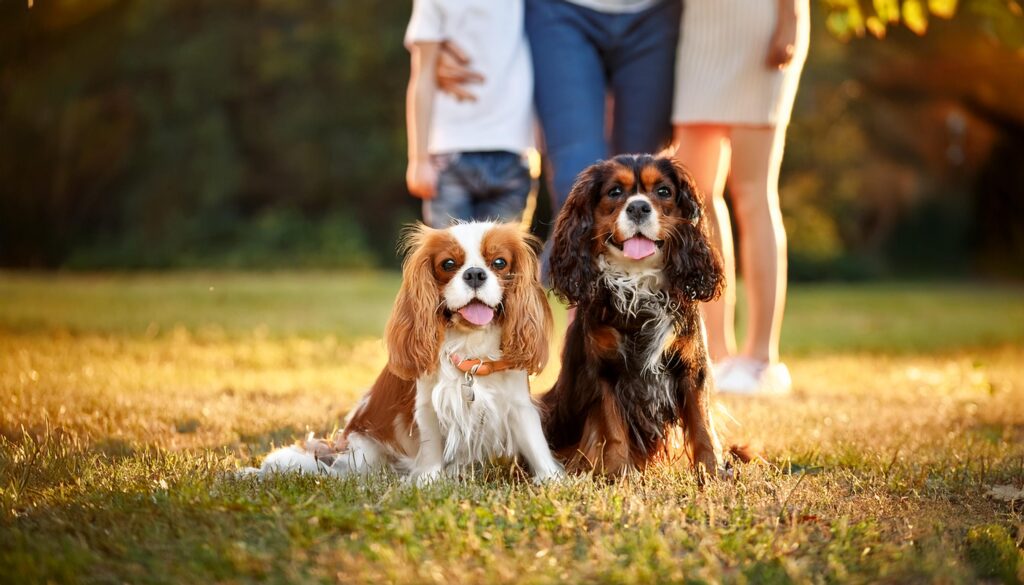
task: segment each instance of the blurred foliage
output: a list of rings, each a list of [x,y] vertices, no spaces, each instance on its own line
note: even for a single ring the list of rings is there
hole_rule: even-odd
[[[982,28],[986,33],[1008,45],[1016,47],[1024,46],[1024,35],[1019,24],[1013,21],[1024,14],[1019,0],[822,0],[829,11],[826,23],[828,30],[843,41],[869,33],[878,38],[884,38],[890,26],[901,24],[919,36],[928,31],[930,17],[952,19],[959,9],[973,17],[980,19],[984,24]]]
[[[401,43],[410,2],[384,3],[367,0],[321,3],[303,0],[36,0],[30,9],[26,1],[0,1],[0,265],[42,267],[258,267],[395,265],[394,242],[401,224],[418,218],[417,204],[404,190],[405,140],[403,102],[409,59]],[[814,37],[789,133],[782,191],[795,278],[856,278],[889,274],[982,271],[1019,277],[1024,255],[1024,31],[1017,0],[824,0],[813,3]],[[534,225],[544,234],[551,219],[542,201]]]
[[[376,262],[371,249],[390,259],[394,246],[390,238],[398,224],[413,217],[403,188],[404,146],[402,95],[408,61],[401,42],[407,2],[384,9],[373,1],[327,2],[276,0],[110,0],[90,2],[39,0],[31,10],[22,2],[0,2],[0,180],[4,192],[0,209],[0,263],[17,265],[152,266],[223,264],[254,265],[360,265]]]
[[[788,135],[782,182],[782,204],[789,236],[792,276],[802,279],[884,276],[984,274],[1024,278],[1024,108],[1024,51],[994,35],[993,30],[1024,32],[1024,19],[1008,12],[979,14],[984,2],[963,0],[953,19],[934,19],[925,37],[908,27],[891,27],[885,40],[854,35],[845,40],[834,35],[835,11],[816,11],[811,50]],[[895,12],[906,8],[906,2],[874,2],[890,22]]]

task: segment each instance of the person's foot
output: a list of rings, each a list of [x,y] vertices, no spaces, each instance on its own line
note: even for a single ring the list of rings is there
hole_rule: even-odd
[[[718,361],[712,361],[711,367],[714,379],[718,381],[722,379],[727,375],[728,371],[737,358],[733,357],[728,357]]]
[[[785,394],[791,391],[792,383],[789,371],[785,364],[779,363],[772,364],[748,358],[733,358],[723,363],[721,376],[716,370],[716,383],[718,391],[725,394],[748,395],[758,395]]]

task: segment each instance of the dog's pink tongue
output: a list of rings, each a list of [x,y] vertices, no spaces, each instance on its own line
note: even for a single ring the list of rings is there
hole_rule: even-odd
[[[480,326],[486,325],[494,318],[494,309],[480,302],[473,302],[457,311],[461,316],[472,324]]]
[[[623,242],[623,252],[626,257],[630,259],[639,260],[647,257],[655,253],[656,249],[656,243],[645,237],[637,236],[632,238],[628,239]]]

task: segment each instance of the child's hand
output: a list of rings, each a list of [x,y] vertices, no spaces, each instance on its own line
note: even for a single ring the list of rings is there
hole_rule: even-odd
[[[409,192],[414,196],[423,199],[432,199],[435,195],[437,179],[437,173],[433,164],[428,160],[417,161],[413,159],[408,165],[406,177],[407,185]]]

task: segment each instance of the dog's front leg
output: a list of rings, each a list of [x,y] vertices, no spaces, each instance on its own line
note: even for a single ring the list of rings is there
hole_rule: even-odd
[[[531,399],[527,377],[524,371],[521,380],[517,379],[514,386],[511,390],[515,397],[512,412],[514,418],[512,427],[517,449],[527,461],[533,471],[535,481],[540,482],[564,476],[564,469],[553,457],[544,434],[538,409]]]
[[[634,468],[626,424],[612,386],[605,380],[598,380],[599,399],[590,408],[583,426],[581,442],[579,446],[579,453],[590,468],[606,476],[621,476]]]
[[[440,478],[444,469],[444,456],[443,452],[445,440],[441,430],[439,421],[431,400],[433,381],[418,381],[414,417],[420,432],[420,445],[413,466],[410,479],[418,485],[426,485]]]
[[[686,395],[684,400],[683,417],[687,442],[689,446],[694,469],[697,474],[698,480],[701,484],[708,478],[724,477],[725,471],[722,465],[722,455],[720,443],[710,414],[708,401],[710,386],[706,375],[699,380],[680,380],[681,389]]]

